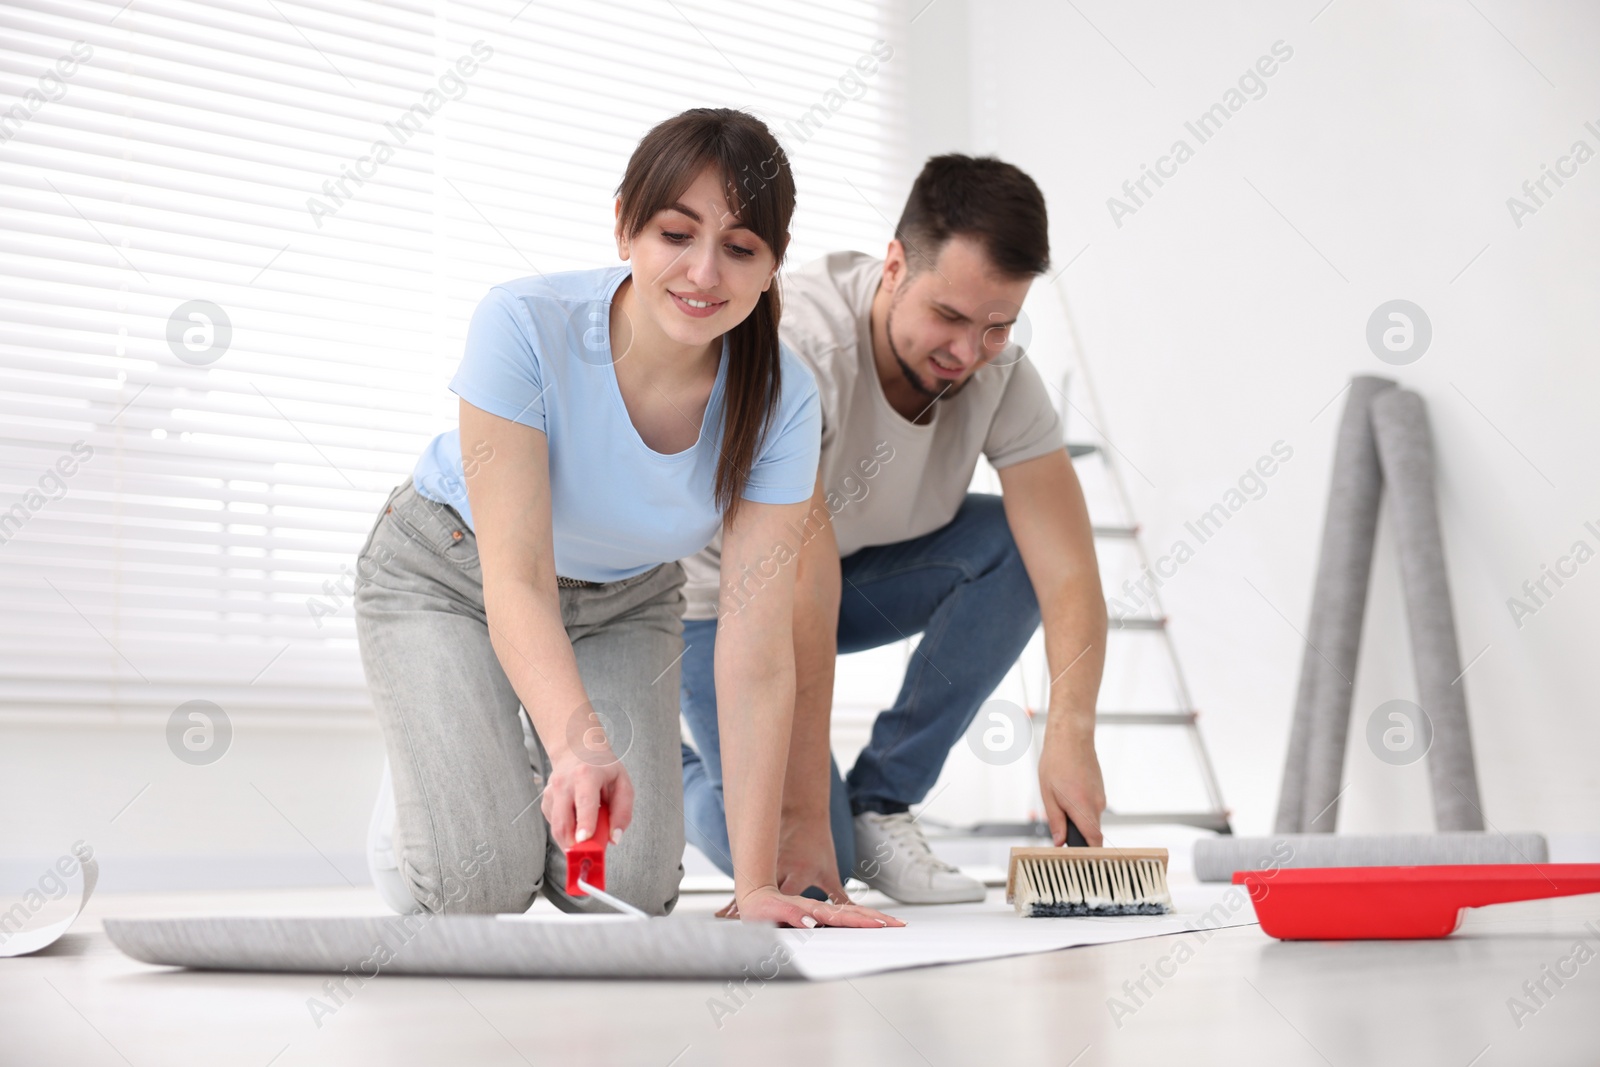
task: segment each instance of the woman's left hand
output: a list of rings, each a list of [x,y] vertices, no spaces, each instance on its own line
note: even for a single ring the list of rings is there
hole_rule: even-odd
[[[841,905],[781,893],[776,886],[769,885],[746,892],[720,914],[750,922],[772,922],[781,926],[804,927],[830,926],[875,929],[906,926],[903,921],[892,916],[860,905]]]
[[[842,884],[837,866],[838,862],[826,809],[810,817],[785,812],[781,822],[777,867],[778,887],[785,894],[799,893],[813,886],[825,892],[832,903],[846,905],[852,903]]]

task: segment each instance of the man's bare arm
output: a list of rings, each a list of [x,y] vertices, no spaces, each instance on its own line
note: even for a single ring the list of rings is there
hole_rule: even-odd
[[[1090,521],[1082,490],[1065,449],[999,470],[1006,516],[1040,605],[1050,674],[1048,722],[1039,771],[1041,791],[1055,844],[1064,844],[1066,819],[1070,818],[1091,845],[1102,844],[1100,821],[1105,804],[1103,783],[1094,747],[1095,708],[1104,664],[1107,622]]]

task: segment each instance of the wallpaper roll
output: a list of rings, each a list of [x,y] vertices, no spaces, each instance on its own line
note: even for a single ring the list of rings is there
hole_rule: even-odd
[[[1230,882],[1235,871],[1271,871],[1279,869],[1316,867],[1387,866],[1548,863],[1548,843],[1543,834],[1519,832],[1508,833],[1443,832],[1428,834],[1339,835],[1320,834],[1295,834],[1261,838],[1220,837],[1195,840],[1193,861],[1196,878],[1202,882]]]
[[[127,955],[147,963],[217,970],[343,972],[364,980],[387,974],[448,974],[498,977],[723,979],[758,972],[765,978],[797,978],[790,954],[783,951],[774,927],[715,920],[644,920],[612,915],[556,916],[535,919],[520,915],[439,915],[424,913],[383,917],[238,917],[105,920],[106,934]]]
[[[53,944],[66,934],[87,905],[97,883],[98,865],[93,855],[93,849],[82,840],[74,845],[71,855],[63,856],[46,874],[52,884],[62,886],[63,894],[47,897],[43,878],[39,886],[31,888],[17,904],[0,916],[0,958],[20,956],[40,951]],[[79,894],[67,916],[37,927],[30,927],[25,924],[32,914],[46,909],[48,899],[57,899],[71,891],[64,879],[79,873]],[[21,924],[21,928],[11,929],[14,924]]]
[[[1395,528],[1420,705],[1432,724],[1432,744],[1426,755],[1438,830],[1484,830],[1462,674],[1462,666],[1445,563],[1435,487],[1435,467],[1429,422],[1423,399],[1413,391],[1396,389],[1382,394],[1372,401],[1371,418]]]
[[[1331,832],[1336,824],[1338,798],[1383,479],[1369,416],[1373,398],[1396,387],[1393,380],[1372,376],[1353,377],[1339,430],[1307,637],[1275,828],[1275,833]]]

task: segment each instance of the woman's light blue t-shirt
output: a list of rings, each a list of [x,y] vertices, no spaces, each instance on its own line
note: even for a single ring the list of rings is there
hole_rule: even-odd
[[[493,287],[473,313],[462,361],[448,388],[476,408],[545,432],[548,440],[555,566],[561,576],[600,582],[616,581],[698,552],[708,544],[722,522],[712,491],[723,431],[724,390],[729,358],[726,342],[697,443],[683,452],[662,455],[645,445],[629,417],[612,364],[608,328],[611,299],[632,268],[624,266],[522,278]],[[782,386],[778,409],[760,446],[742,497],[757,503],[790,504],[810,499],[818,467],[821,418],[816,385],[809,369],[786,348],[780,347]],[[471,527],[473,521],[464,481],[459,429],[435,436],[413,470],[413,485],[424,497],[453,506]]]

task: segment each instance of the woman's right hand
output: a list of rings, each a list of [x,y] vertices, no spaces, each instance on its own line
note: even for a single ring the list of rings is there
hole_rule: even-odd
[[[593,836],[599,807],[603,804],[608,808],[612,843],[616,843],[630,822],[634,803],[634,789],[623,763],[607,750],[586,746],[581,754],[571,749],[554,760],[542,799],[541,809],[550,827],[551,835],[563,852]]]

